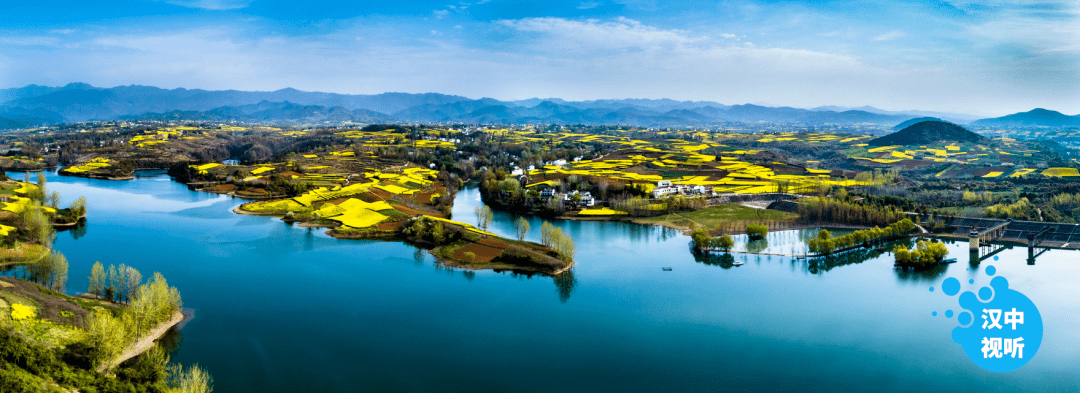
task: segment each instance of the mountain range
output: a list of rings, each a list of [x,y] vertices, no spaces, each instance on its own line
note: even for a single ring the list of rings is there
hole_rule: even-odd
[[[753,105],[726,105],[709,101],[681,101],[666,99],[636,99],[569,101],[556,98],[505,101],[489,98],[473,99],[461,96],[432,93],[387,93],[371,95],[353,95],[302,91],[290,88],[268,92],[227,90],[171,89],[135,85],[101,88],[82,83],[73,83],[59,87],[31,85],[20,88],[0,89],[0,129],[93,120],[137,119],[225,121],[229,120],[280,123],[361,122],[436,122],[521,124],[534,123],[557,124],[612,124],[657,127],[706,127],[732,123],[784,123],[845,125],[868,124],[892,126],[914,118],[935,115],[943,119],[973,119],[970,115],[949,114],[934,112],[890,112],[871,107],[854,108],[826,107],[807,109]]]
[[[1080,127],[1080,115],[1070,116],[1056,111],[1039,108],[1030,111],[1018,113],[996,118],[976,120],[970,124],[974,126],[991,127],[1031,127],[1035,126],[1048,127]]]

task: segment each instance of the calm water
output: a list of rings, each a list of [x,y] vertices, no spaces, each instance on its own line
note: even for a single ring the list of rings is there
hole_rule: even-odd
[[[1078,391],[1080,368],[1080,254],[1058,251],[1042,255],[1035,266],[1025,264],[1026,250],[1019,248],[1001,253],[993,265],[1040,308],[1046,328],[1043,347],[1027,366],[1009,373],[992,373],[975,366],[948,337],[956,320],[930,314],[958,308],[955,299],[927,289],[952,276],[986,286],[989,278],[967,264],[966,243],[950,245],[962,261],[937,274],[900,274],[892,269],[889,254],[863,262],[816,267],[785,257],[734,255],[747,264],[734,268],[698,262],[688,250],[688,237],[659,228],[600,222],[557,222],[579,246],[573,282],[487,271],[466,272],[438,267],[432,257],[402,243],[335,240],[318,231],[292,227],[273,218],[235,215],[229,211],[242,200],[191,191],[161,175],[120,182],[51,176],[49,187],[65,195],[65,203],[82,194],[88,198],[90,210],[84,233],[60,232],[55,246],[71,261],[68,293],[83,293],[92,262],[134,265],[146,276],[161,271],[196,315],[182,330],[183,343],[173,360],[204,365],[215,377],[216,392],[487,391],[707,391],[746,389],[766,391]],[[457,220],[472,221],[479,194],[472,189],[460,192],[454,211]],[[783,253],[801,247],[799,232],[771,233],[766,248]],[[513,216],[497,212],[493,232],[511,236]],[[538,240],[540,221],[533,219],[530,239]]]

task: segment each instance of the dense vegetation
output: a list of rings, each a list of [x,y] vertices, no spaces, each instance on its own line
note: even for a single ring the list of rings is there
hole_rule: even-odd
[[[910,266],[923,268],[934,265],[942,261],[944,257],[948,255],[948,248],[942,243],[938,241],[924,241],[920,240],[916,244],[915,248],[910,250],[906,247],[901,245],[897,245],[894,250],[895,264],[902,266]]]
[[[927,145],[942,142],[955,142],[984,143],[989,142],[987,138],[967,130],[960,126],[949,122],[929,120],[916,123],[894,133],[866,142],[872,146],[911,145]]]
[[[828,255],[834,252],[859,247],[869,247],[876,244],[897,239],[906,235],[915,229],[915,224],[910,220],[905,218],[884,228],[876,228],[865,230],[860,230],[838,237],[833,237],[829,231],[824,229],[820,230],[816,238],[810,239],[807,243],[808,251],[812,253]]]

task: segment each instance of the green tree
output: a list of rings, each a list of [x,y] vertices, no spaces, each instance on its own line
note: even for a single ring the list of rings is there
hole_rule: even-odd
[[[748,224],[746,227],[746,232],[750,240],[757,240],[764,239],[768,232],[768,227],[764,225],[758,224]]]
[[[86,336],[93,351],[92,361],[95,366],[103,366],[120,354],[127,342],[128,332],[121,319],[114,317],[109,311],[97,310],[87,319]]]
[[[554,231],[555,227],[547,221],[543,221],[541,229],[541,243],[546,246],[552,246],[552,235]]]
[[[73,217],[77,218],[83,216],[86,212],[86,200],[84,196],[81,196],[73,202],[69,208],[69,210],[73,216]]]
[[[518,239],[523,241],[530,229],[530,225],[528,221],[523,217],[519,217],[515,222],[515,227]]]
[[[88,293],[90,293],[100,297],[105,297],[105,289],[108,284],[106,272],[102,264],[97,260],[92,267],[91,274],[89,278]]]
[[[486,205],[475,207],[475,212],[477,219],[477,225],[481,230],[486,230],[492,221],[493,219],[493,212],[491,208]]]
[[[707,248],[711,246],[711,237],[702,229],[696,229],[691,232],[691,239],[693,244],[695,248],[700,249]]]
[[[730,250],[734,245],[734,241],[732,237],[727,234],[723,234],[725,235],[720,236],[718,241],[717,247],[726,252]]]
[[[196,364],[190,367],[185,370],[181,365],[175,364],[168,367],[167,372],[166,384],[172,393],[210,393],[213,389],[211,376]]]

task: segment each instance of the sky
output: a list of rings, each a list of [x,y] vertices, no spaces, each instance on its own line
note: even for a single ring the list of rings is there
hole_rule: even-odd
[[[945,111],[981,115],[1002,115],[1042,107],[1074,115],[1080,113],[1080,3],[1074,0],[774,1],[545,0],[403,1],[153,0],[11,0],[0,6],[0,88],[85,82],[95,86],[146,85],[167,88],[231,89],[268,91],[285,88],[351,94],[376,94],[385,92],[440,93],[508,100],[555,97],[570,100],[630,98],[662,98],[801,107],[869,105],[884,109]]]

